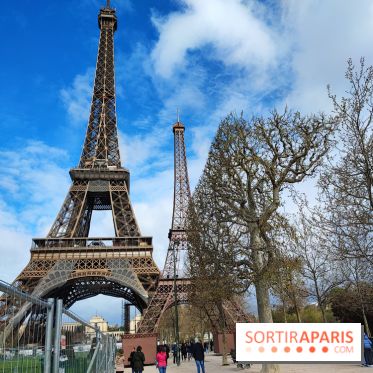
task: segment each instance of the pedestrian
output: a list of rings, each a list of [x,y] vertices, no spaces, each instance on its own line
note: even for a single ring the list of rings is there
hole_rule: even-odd
[[[159,368],[159,373],[166,373],[167,363],[167,354],[166,350],[164,346],[158,346],[158,351],[156,356],[157,366],[158,370]]]
[[[167,356],[167,365],[168,363],[169,356],[170,350],[170,349],[168,345],[169,344],[164,344],[165,351]]]
[[[177,360],[177,346],[175,342],[172,346],[173,358],[173,363],[176,364]]]
[[[208,342],[204,342],[203,346],[204,348],[204,352],[207,353],[208,351]]]
[[[183,342],[181,346],[181,352],[182,360],[186,360],[187,356],[187,347],[185,343]]]
[[[373,367],[372,350],[372,343],[367,334],[365,332],[364,334],[364,355],[365,363],[364,365],[368,367]]]
[[[133,355],[134,355],[136,351],[135,347],[133,347],[133,351],[131,351],[129,358],[128,356],[128,361],[130,364],[131,370],[132,368],[132,373],[134,373],[133,360]]]
[[[213,352],[213,347],[214,343],[213,340],[210,340],[210,351]]]
[[[133,365],[134,373],[142,373],[144,369],[145,357],[144,353],[142,351],[142,347],[140,346],[138,346],[135,353],[133,355],[132,362],[133,360]]]
[[[187,345],[187,356],[189,362],[192,355],[192,347],[190,342],[188,342]]]
[[[197,373],[205,373],[204,360],[204,349],[202,344],[200,340],[199,340],[194,344],[193,349],[193,356],[195,360],[197,368]]]

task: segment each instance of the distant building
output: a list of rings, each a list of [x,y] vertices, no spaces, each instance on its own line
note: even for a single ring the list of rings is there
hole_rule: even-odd
[[[108,323],[105,319],[100,316],[96,315],[97,316],[93,316],[88,323],[94,327],[98,327],[101,332],[107,332],[108,330]],[[95,334],[94,330],[88,327],[86,327],[86,333],[89,334]]]
[[[102,317],[98,315],[94,315],[89,321],[89,324],[94,327],[98,327],[100,331],[104,333],[109,335],[113,335],[117,341],[121,341],[122,337],[124,333],[123,330],[113,330],[109,331],[109,325],[107,321]],[[80,327],[83,326],[77,322],[64,322],[62,326],[62,330],[66,332],[72,332],[70,333],[78,332]],[[79,331],[83,331],[86,337],[91,340],[96,334],[95,330],[86,326]],[[137,325],[141,319],[141,315],[139,315],[130,322],[131,333],[135,333],[135,329]]]
[[[65,331],[72,332],[76,332],[81,325],[80,323],[76,322],[64,322],[62,326],[62,330]]]
[[[117,341],[121,341],[122,336],[124,332],[120,330],[115,330],[109,331],[109,325],[107,321],[103,318],[101,316],[95,315],[97,316],[94,316],[90,319],[89,324],[95,327],[96,326],[98,327],[100,331],[104,333],[109,335],[113,335]],[[92,339],[95,335],[96,334],[94,330],[88,327],[86,327],[86,335],[90,337]]]
[[[137,332],[138,326],[138,325],[142,319],[142,315],[141,314],[137,314],[130,322],[130,334],[135,334]]]

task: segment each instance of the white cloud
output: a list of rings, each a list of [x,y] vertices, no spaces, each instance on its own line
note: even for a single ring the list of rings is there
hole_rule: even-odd
[[[60,90],[60,96],[63,103],[73,123],[87,122],[89,115],[92,94],[94,74],[94,68],[88,68],[85,74],[80,74],[76,75],[71,86],[64,88]]]
[[[286,37],[290,39],[295,51],[291,60],[295,78],[292,82],[292,89],[286,100],[290,107],[294,107],[306,111],[331,110],[331,103],[327,96],[326,85],[330,83],[334,92],[343,94],[345,87],[344,73],[347,65],[346,61],[350,56],[357,64],[361,56],[365,56],[369,64],[373,64],[373,51],[371,47],[373,42],[373,3],[369,0],[361,0],[358,4],[353,0],[341,1],[337,0],[323,1],[319,0],[315,1],[308,0],[302,1],[292,0],[283,2],[284,10],[283,22],[288,28]]]
[[[7,181],[0,183],[0,189],[2,196],[0,200],[0,235],[2,239],[0,245],[0,251],[3,259],[0,263],[0,269],[1,279],[12,281],[19,274],[30,258],[29,250],[31,246],[31,236],[44,236],[52,224],[68,190],[69,184],[68,175],[65,168],[60,165],[67,160],[67,153],[60,149],[49,146],[39,141],[29,141],[9,151],[0,151],[0,180]]]
[[[132,135],[120,132],[120,151],[122,163],[125,167],[137,174],[142,174],[150,171],[152,173],[161,167],[165,167],[169,161],[167,155],[163,149],[167,140],[167,132],[161,129],[156,127],[150,132],[140,133]]]
[[[31,236],[26,229],[11,210],[4,202],[0,200],[0,233],[1,237],[0,250],[1,257],[0,266],[0,279],[9,282],[13,281],[30,259],[29,251],[31,246]]]
[[[191,51],[204,49],[211,53],[209,57],[218,59],[228,66],[235,65],[242,67],[260,68],[267,67],[274,60],[276,49],[268,27],[254,15],[250,7],[242,1],[236,0],[203,0],[184,0],[180,2],[185,6],[182,11],[172,13],[166,17],[153,16],[153,22],[160,33],[158,42],[152,53],[152,57],[157,73],[166,78],[171,76],[176,69],[185,66],[186,54]],[[212,47],[206,50],[206,46]]]

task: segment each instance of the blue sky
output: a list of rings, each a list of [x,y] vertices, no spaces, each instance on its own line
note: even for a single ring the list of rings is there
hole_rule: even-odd
[[[115,39],[117,106],[122,162],[131,172],[131,196],[142,233],[154,237],[154,256],[158,265],[162,267],[168,242],[167,235],[172,215],[173,140],[171,127],[175,120],[177,107],[187,128],[186,138],[191,185],[195,185],[205,162],[210,142],[221,119],[230,112],[243,112],[248,117],[255,114],[265,114],[273,107],[289,107],[306,113],[331,110],[325,87],[329,82],[338,95],[345,90],[344,72],[347,58],[352,57],[357,64],[360,56],[365,56],[368,64],[373,64],[373,4],[369,1],[335,0],[271,1],[245,0],[160,0],[153,2],[142,0],[112,0],[112,6],[117,9],[118,27]],[[0,264],[0,278],[11,282],[28,262],[31,238],[45,236],[59,209],[70,185],[68,170],[78,163],[88,117],[98,41],[97,13],[104,0],[86,0],[42,1],[21,0],[16,3],[3,2],[0,17],[1,44],[0,75],[0,123],[3,134],[0,146],[0,250],[2,257]],[[75,307],[87,317],[97,311],[112,322],[121,317],[118,302],[109,310],[106,303],[89,300]],[[98,213],[93,216],[91,235],[110,235],[112,231],[111,215]],[[304,190],[311,193],[312,184],[305,183]]]

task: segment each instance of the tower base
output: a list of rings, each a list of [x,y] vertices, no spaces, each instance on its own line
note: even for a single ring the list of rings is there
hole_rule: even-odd
[[[223,333],[218,332],[220,333],[213,333],[214,348],[214,352],[218,354],[222,354],[223,352]],[[227,332],[225,333],[226,343],[226,353],[230,353],[231,349],[235,349],[235,333],[231,332]]]
[[[145,365],[154,365],[155,363],[157,345],[157,341],[158,333],[150,333],[148,334],[124,334],[122,339],[124,362],[124,366],[130,366],[128,359],[134,347],[135,349],[139,346],[142,346],[142,351],[145,356]]]

